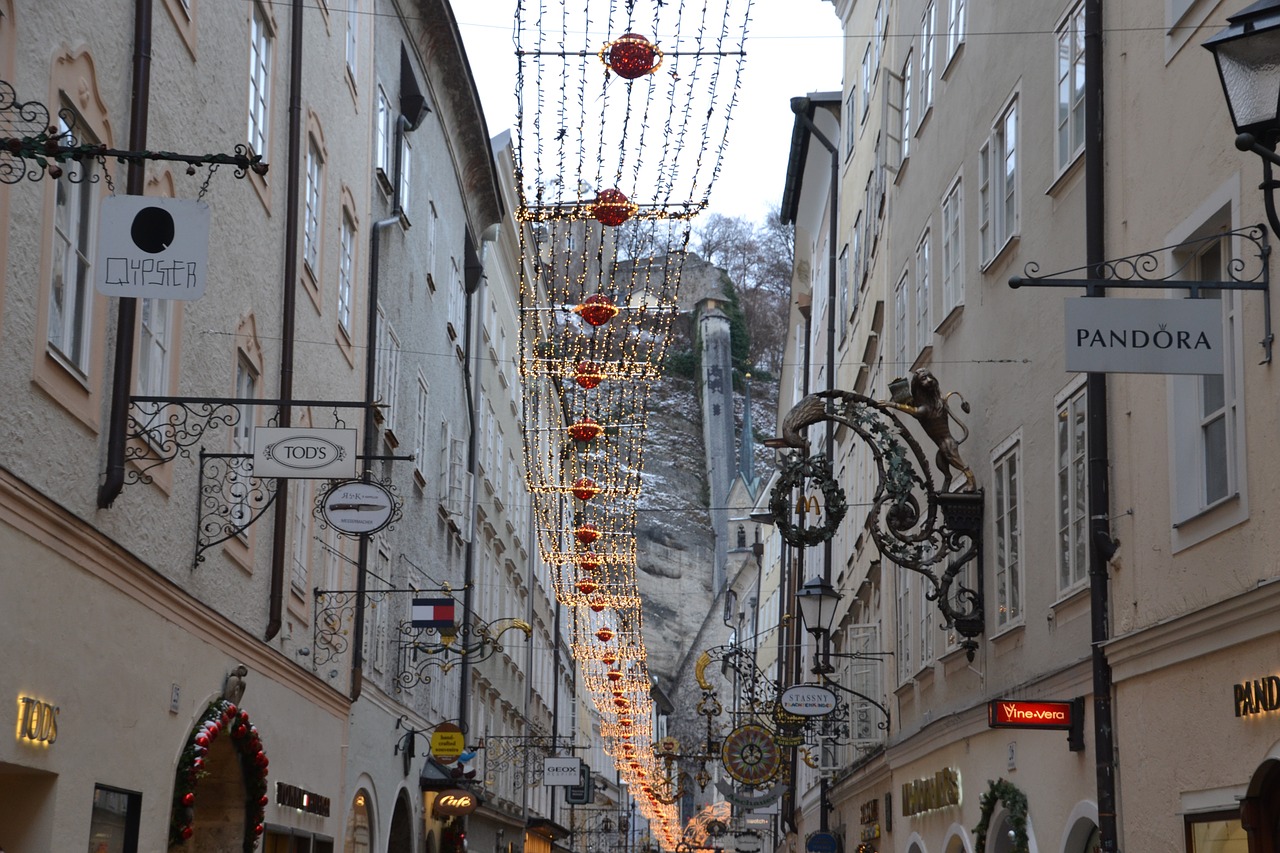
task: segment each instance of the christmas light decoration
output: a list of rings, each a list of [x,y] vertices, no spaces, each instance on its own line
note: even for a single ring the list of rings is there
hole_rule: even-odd
[[[626,195],[616,189],[605,189],[598,194],[593,206],[593,216],[597,221],[606,226],[615,227],[621,225],[633,217],[638,210],[638,206],[630,202]]]
[[[635,33],[626,33],[616,40],[608,43],[599,50],[599,58],[611,71],[624,79],[633,80],[655,72],[662,62],[662,52],[658,47],[643,36]]]
[[[575,308],[575,312],[580,315],[585,322],[594,327],[601,327],[618,315],[619,309],[607,296],[597,293],[588,297]]]

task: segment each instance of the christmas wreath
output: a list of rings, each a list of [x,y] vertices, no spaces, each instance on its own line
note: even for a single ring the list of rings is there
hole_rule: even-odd
[[[205,757],[212,742],[225,732],[230,737],[239,759],[245,786],[245,825],[243,847],[244,853],[253,853],[264,830],[265,809],[269,799],[267,792],[267,769],[269,763],[256,728],[251,723],[248,714],[226,699],[220,699],[211,703],[193,728],[178,762],[172,804],[170,828],[170,847],[181,846],[192,837],[197,784],[209,773],[204,767]]]
[[[832,539],[848,508],[844,491],[832,475],[830,462],[821,454],[791,461],[784,466],[771,494],[769,508],[779,535],[789,544],[795,546],[814,546]],[[803,520],[809,508],[807,502],[799,507],[792,507],[792,490],[800,489],[800,500],[805,501],[804,489],[806,484],[811,488],[817,488],[823,495],[822,522],[812,526],[791,521],[794,513]]]
[[[1029,841],[1027,833],[1028,811],[1028,803],[1026,795],[1012,783],[1002,778],[989,782],[989,790],[980,797],[980,820],[974,829],[976,850],[981,851],[985,850],[986,838],[991,817],[997,802],[1003,803],[1009,815],[1009,821],[1012,828],[1014,845],[1012,853],[1029,853]]]

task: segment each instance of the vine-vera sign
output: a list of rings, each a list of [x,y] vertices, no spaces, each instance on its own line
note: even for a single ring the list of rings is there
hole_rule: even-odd
[[[994,700],[989,703],[988,710],[989,726],[993,728],[1029,728],[1070,730],[1073,722],[1073,703],[1069,701],[1044,701]]]
[[[1221,300],[1212,299],[1151,299],[1087,298],[1065,299],[1066,353],[1066,370],[1070,372],[1106,372],[1172,374],[1221,374],[1223,370],[1223,325]]]

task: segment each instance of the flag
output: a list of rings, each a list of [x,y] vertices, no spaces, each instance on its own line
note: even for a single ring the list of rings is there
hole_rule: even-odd
[[[415,628],[434,628],[439,629],[454,626],[454,600],[450,598],[414,598],[412,602],[411,619],[411,625]]]

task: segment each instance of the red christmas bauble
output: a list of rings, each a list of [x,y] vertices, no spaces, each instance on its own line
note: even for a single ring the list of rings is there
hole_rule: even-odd
[[[185,840],[188,840],[193,836],[194,832],[193,828],[189,825],[181,827],[180,833],[184,841]]]
[[[610,628],[606,627],[602,627],[595,632],[596,637],[602,642],[609,642],[616,636],[615,632]]]
[[[571,425],[568,429],[568,433],[573,440],[579,442],[589,442],[598,437],[603,432],[603,428],[591,418],[583,418],[583,419]]]
[[[248,732],[247,726],[240,724],[234,727],[231,733],[233,738],[238,740],[244,738]]]
[[[593,601],[588,604],[589,607],[593,612],[600,613],[607,609],[607,605],[598,601]]]
[[[238,713],[238,709],[236,705],[232,703],[228,703],[224,708],[224,715],[234,716]]]
[[[604,378],[601,366],[593,362],[584,361],[577,364],[575,370],[575,380],[580,387],[590,390],[600,385]]]
[[[625,194],[615,188],[599,191],[593,206],[593,217],[604,226],[615,227],[627,222],[637,211],[637,206],[630,201]]]
[[[258,836],[262,835],[264,831],[264,824],[257,824],[254,828],[254,835]]]
[[[599,555],[593,552],[586,551],[575,554],[575,564],[582,570],[586,572],[594,572],[601,568],[603,561]]]
[[[600,535],[600,531],[594,524],[588,523],[584,523],[574,528],[574,535],[576,540],[583,545],[590,545],[599,539]]]
[[[268,759],[264,752],[259,751],[254,756],[254,762],[260,767],[265,769],[269,763]]]
[[[607,666],[613,666],[617,661],[617,656],[611,652],[601,656],[601,661]]]
[[[583,501],[589,500],[600,494],[601,490],[599,486],[590,478],[583,477],[576,480],[573,484],[571,491],[576,498]]]
[[[595,581],[588,579],[581,579],[575,585],[577,591],[584,595],[589,595],[597,589],[598,589],[598,585]]]
[[[195,801],[195,796],[193,792],[188,792],[183,796],[182,800],[182,804],[187,807],[192,807]]]
[[[260,799],[260,806],[265,808],[269,803],[269,796],[263,795]]]
[[[203,747],[207,747],[211,739],[206,734],[202,733],[193,738],[196,745]]]
[[[633,80],[653,72],[658,66],[658,51],[644,36],[634,33],[625,33],[608,47],[608,56],[607,65],[613,72],[624,79]]]
[[[587,298],[575,309],[583,319],[587,323],[594,327],[598,327],[607,323],[619,313],[619,309],[615,305],[607,296],[597,293]]]

